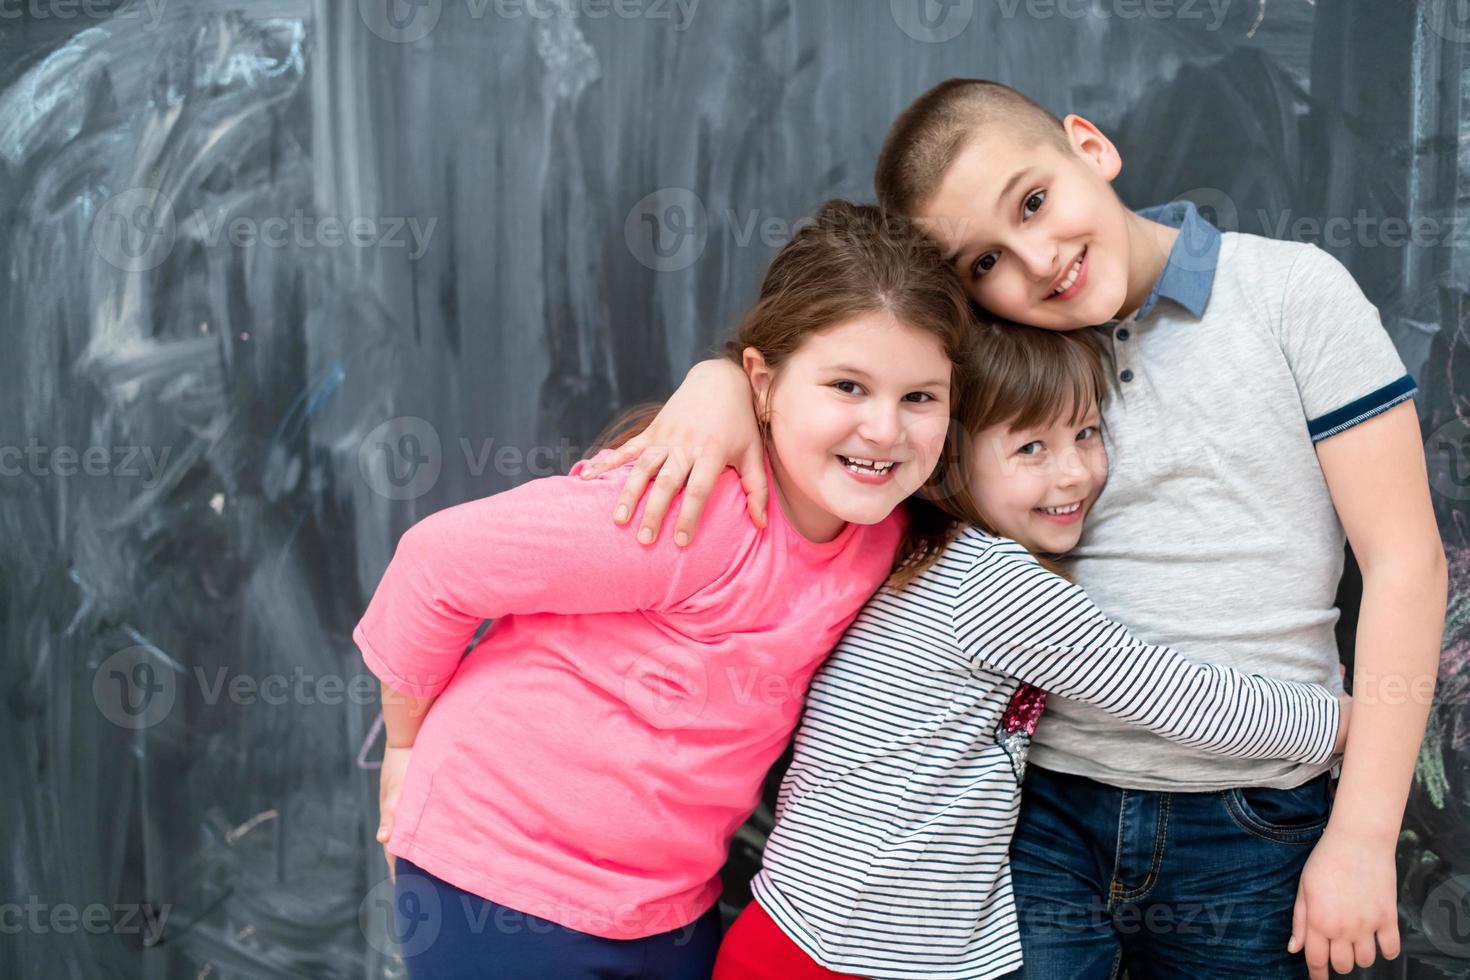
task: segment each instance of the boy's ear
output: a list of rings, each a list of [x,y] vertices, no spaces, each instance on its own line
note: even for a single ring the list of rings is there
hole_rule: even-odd
[[[1111,141],[1092,123],[1081,115],[1069,114],[1062,121],[1074,153],[1106,180],[1111,182],[1121,170],[1122,163],[1120,153]]]

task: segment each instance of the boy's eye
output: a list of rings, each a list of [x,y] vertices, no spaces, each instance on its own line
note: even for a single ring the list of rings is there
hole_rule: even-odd
[[[1018,453],[1024,455],[1034,455],[1040,452],[1044,447],[1042,441],[1038,440],[1024,445],[1017,450]]]
[[[1043,190],[1037,190],[1024,199],[1023,204],[1023,213],[1028,217],[1035,214],[1036,211],[1040,209],[1046,198],[1046,192]]]
[[[1097,427],[1093,426],[1086,426],[1079,431],[1077,435],[1078,441],[1091,438],[1097,434]]]

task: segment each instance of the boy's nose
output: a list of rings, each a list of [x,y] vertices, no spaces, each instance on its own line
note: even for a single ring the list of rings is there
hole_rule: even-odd
[[[1049,286],[1059,273],[1059,250],[1048,244],[1031,243],[1023,249],[1018,249],[1018,254],[1031,277],[1041,286]]]

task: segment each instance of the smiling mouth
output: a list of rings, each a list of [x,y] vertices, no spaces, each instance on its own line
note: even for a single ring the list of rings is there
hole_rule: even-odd
[[[837,453],[844,466],[853,472],[865,475],[880,476],[888,473],[897,465],[896,461],[863,459],[843,456]]]
[[[1051,523],[1059,525],[1074,525],[1082,521],[1084,513],[1085,498],[1065,505],[1033,508],[1033,514]]]
[[[1048,295],[1046,299],[1055,299],[1070,289],[1076,282],[1081,270],[1087,251],[1085,246],[1060,282],[1056,284]]]

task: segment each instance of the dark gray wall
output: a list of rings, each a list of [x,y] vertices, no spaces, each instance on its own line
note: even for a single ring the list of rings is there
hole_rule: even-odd
[[[0,518],[2,901],[20,927],[0,940],[0,975],[22,977],[388,977],[397,969],[379,915],[384,866],[375,842],[376,694],[348,636],[404,528],[438,508],[565,468],[619,407],[664,395],[739,313],[790,224],[827,196],[871,197],[871,166],[889,121],[922,89],[952,74],[996,78],[1100,124],[1126,153],[1119,191],[1134,207],[1189,195],[1231,229],[1323,242],[1359,276],[1415,375],[1454,590],[1441,685],[1400,845],[1405,956],[1373,977],[1462,976],[1470,959],[1470,784],[1462,760],[1470,728],[1470,555],[1464,503],[1470,495],[1463,302],[1468,288],[1465,49],[1470,33],[1450,0],[1398,4],[1285,0],[802,0],[499,0],[259,0],[253,3],[8,0],[0,4]],[[768,813],[743,831],[727,871],[727,912],[743,903]],[[1421,219],[1419,245],[1392,223]],[[1352,577],[1343,637],[1351,655]]]

